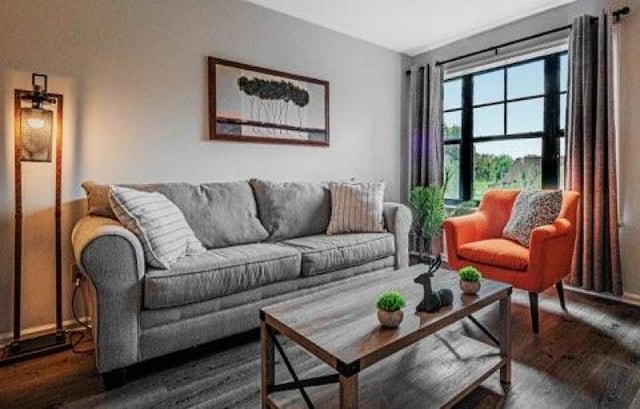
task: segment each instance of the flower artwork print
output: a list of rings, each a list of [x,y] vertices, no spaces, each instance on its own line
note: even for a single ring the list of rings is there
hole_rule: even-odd
[[[209,61],[210,133],[210,138],[246,142],[284,143],[329,146],[329,117],[328,113],[329,83],[324,81],[218,59],[211,57]]]

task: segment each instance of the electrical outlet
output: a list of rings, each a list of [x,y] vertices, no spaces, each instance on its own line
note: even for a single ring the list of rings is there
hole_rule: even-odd
[[[84,276],[77,265],[73,263],[72,270],[72,274],[73,282],[75,286],[80,286],[85,279]]]

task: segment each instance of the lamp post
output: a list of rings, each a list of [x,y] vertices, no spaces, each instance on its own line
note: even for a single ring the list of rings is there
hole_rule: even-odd
[[[5,365],[31,357],[70,348],[62,322],[62,254],[61,231],[61,192],[63,95],[48,93],[48,79],[46,75],[33,73],[32,78],[32,90],[16,89],[14,94],[15,132],[14,157],[15,189],[14,297],[13,304],[13,339],[7,350],[5,358],[0,361],[0,365]],[[55,293],[56,303],[55,307],[56,325],[54,332],[29,338],[21,336],[22,272],[22,162],[51,162],[55,135]]]

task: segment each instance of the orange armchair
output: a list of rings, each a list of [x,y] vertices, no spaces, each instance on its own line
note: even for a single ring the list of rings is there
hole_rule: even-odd
[[[470,215],[448,218],[444,223],[448,264],[456,270],[469,265],[476,267],[486,278],[511,284],[515,287],[529,292],[533,333],[539,333],[538,306],[538,294],[555,284],[562,308],[566,310],[562,282],[562,278],[570,273],[576,235],[576,220],[579,194],[571,191],[564,192],[562,208],[558,217],[553,224],[538,227],[532,231],[529,249],[502,237],[502,231],[509,219],[513,205],[518,194],[519,190],[492,190],[485,193],[481,201],[478,211]]]

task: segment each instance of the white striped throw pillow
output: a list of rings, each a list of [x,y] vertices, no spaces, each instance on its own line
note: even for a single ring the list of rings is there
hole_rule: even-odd
[[[178,259],[187,255],[197,254],[206,251],[186,221],[180,209],[165,196],[156,192],[144,192],[133,189],[112,185],[109,192],[109,201],[113,211],[119,221],[139,238],[144,250],[146,263],[153,268],[167,269]]]
[[[383,211],[383,207],[384,191],[385,187],[384,182],[350,182],[348,183],[330,183],[329,187],[331,195],[331,217],[327,230],[327,234],[351,233],[366,232],[384,232]]]

